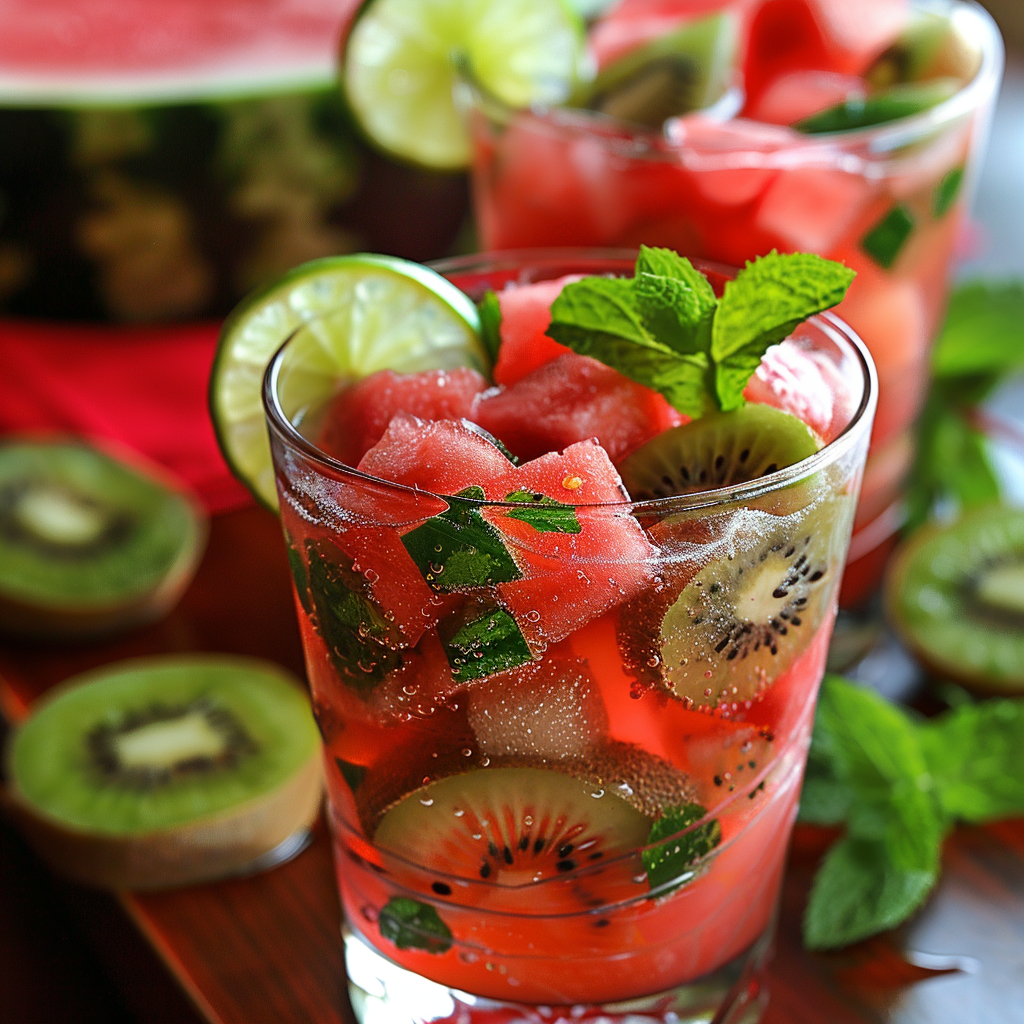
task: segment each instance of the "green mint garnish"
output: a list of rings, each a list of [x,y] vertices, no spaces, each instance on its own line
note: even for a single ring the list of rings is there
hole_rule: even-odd
[[[696,803],[668,809],[653,825],[648,838],[648,845],[667,839],[663,845],[641,852],[651,889],[656,890],[666,886],[658,895],[666,895],[692,880],[701,861],[720,844],[722,836],[719,821],[714,819],[683,835],[679,834],[706,816],[707,809]]]
[[[829,676],[823,686],[801,803],[800,819],[806,823],[845,826],[845,836],[830,850],[815,880],[804,922],[805,943],[812,949],[838,948],[900,924],[921,905],[938,878],[942,840],[957,820],[977,824],[1024,814],[1024,701],[1005,700],[964,705],[938,718],[920,722],[871,691]]]
[[[896,85],[867,97],[848,100],[797,122],[793,127],[806,134],[833,133],[860,129],[882,124],[921,113],[948,99],[958,91],[960,84],[954,79],[938,79],[927,82]]]
[[[395,640],[394,629],[377,606],[364,595],[366,582],[356,573],[333,560],[333,556],[345,557],[332,546],[328,556],[315,544],[307,541],[309,565],[309,589],[312,599],[314,627],[327,647],[330,658],[343,682],[360,692],[369,692],[402,663],[401,655],[386,644]]]
[[[727,284],[721,301],[716,299],[709,283],[686,259],[669,250],[641,247],[633,279],[590,277],[566,286],[553,304],[548,336],[578,353],[596,358],[629,378],[662,394],[675,409],[695,419],[711,411],[726,411],[743,405],[742,391],[769,346],[785,338],[800,322],[841,302],[855,274],[846,267],[814,255],[773,253],[752,262]]]
[[[500,331],[502,316],[498,297],[493,290],[488,290],[478,304],[481,326],[481,340],[490,357],[492,365],[497,362],[501,342]]]
[[[313,608],[309,592],[309,580],[307,570],[301,554],[292,542],[290,538],[286,536],[286,549],[288,561],[295,587],[301,606],[307,615],[312,615]]]
[[[932,199],[932,212],[936,219],[942,218],[953,206],[958,198],[962,187],[966,168],[960,166],[948,172],[936,187]]]
[[[521,573],[509,553],[498,531],[483,518],[479,508],[471,502],[484,500],[485,494],[481,487],[471,486],[449,499],[449,508],[403,536],[401,541],[431,588],[440,593],[448,593],[520,579]]]
[[[444,641],[445,652],[456,681],[462,683],[514,668],[531,661],[533,656],[514,618],[504,609],[497,607],[465,622],[450,639]]]
[[[582,529],[573,506],[562,503],[541,493],[518,490],[506,496],[505,501],[524,504],[524,509],[505,512],[507,517],[527,523],[539,532],[578,534]]]
[[[381,935],[401,949],[415,949],[434,954],[443,954],[452,947],[452,932],[432,906],[404,897],[392,897],[380,911],[378,924]]]
[[[916,224],[915,217],[905,205],[897,204],[861,239],[860,246],[878,265],[887,270],[893,267],[913,231]]]
[[[357,790],[366,774],[366,770],[365,766],[348,762],[340,758],[334,757],[335,763],[345,781],[353,792]]]

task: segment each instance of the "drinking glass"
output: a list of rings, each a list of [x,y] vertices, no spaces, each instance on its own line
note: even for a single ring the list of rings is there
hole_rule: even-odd
[[[834,315],[815,316],[787,341],[825,392],[833,411],[824,448],[811,458],[751,483],[658,500],[560,503],[575,528],[541,529],[525,520],[522,503],[432,493],[370,477],[317,448],[318,412],[333,396],[317,393],[308,352],[339,326],[328,314],[300,327],[275,355],[264,380],[264,398],[309,680],[325,745],[329,806],[351,997],[360,1024],[591,1019],[634,1024],[757,1020],[765,999],[760,974],[769,950],[778,897],[876,402],[871,358],[854,334]],[[437,266],[469,295],[574,273],[629,273],[635,254],[578,252],[472,256]],[[442,524],[476,544],[484,521],[516,562],[516,579],[447,591],[430,586],[442,566],[420,569],[408,556],[426,526]],[[566,495],[586,494],[599,462],[587,462],[597,446],[585,442],[518,468],[504,461],[508,481],[537,481],[541,465]],[[491,444],[474,433],[465,452],[437,451],[429,457],[467,464]],[[731,621],[722,594],[761,608],[759,622]],[[702,268],[719,292],[729,272],[708,264]]]

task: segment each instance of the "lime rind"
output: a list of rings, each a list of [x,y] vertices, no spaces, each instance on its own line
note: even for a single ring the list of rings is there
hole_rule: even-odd
[[[400,158],[437,169],[458,170],[470,163],[470,142],[466,126],[454,98],[459,79],[458,65],[463,65],[481,89],[514,108],[561,103],[569,96],[584,62],[584,21],[569,3],[546,0],[371,0],[363,9],[348,38],[343,58],[342,80],[352,111],[373,143]]]
[[[279,392],[283,405],[292,413],[327,399],[339,385],[385,368],[405,373],[467,366],[488,374],[490,363],[482,343],[476,307],[466,295],[431,269],[393,257],[358,254],[321,259],[298,267],[272,287],[254,295],[229,318],[222,330],[210,384],[211,413],[221,450],[234,473],[266,507],[277,509],[277,499],[268,435],[262,403],[262,381],[267,365],[283,342],[296,333],[295,344]]]

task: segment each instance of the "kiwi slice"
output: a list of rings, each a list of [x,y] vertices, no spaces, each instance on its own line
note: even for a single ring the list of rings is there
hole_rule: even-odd
[[[727,13],[717,13],[689,24],[625,55],[602,71],[594,81],[581,105],[621,120],[657,129],[669,118],[711,106],[723,95],[728,87],[737,36],[734,17]]]
[[[892,86],[925,81],[940,78],[954,78],[965,84],[977,73],[981,55],[954,26],[949,18],[936,13],[920,11],[915,13],[898,39],[875,60],[864,76],[871,88],[877,90],[886,89]]]
[[[917,533],[896,554],[887,576],[886,597],[891,620],[904,640],[932,671],[985,693],[1024,694],[1024,511],[991,504],[968,512],[950,526],[928,526]]]
[[[17,635],[56,639],[72,639],[112,632],[158,618],[175,603],[191,580],[202,553],[207,535],[207,516],[196,498],[156,469],[126,463],[84,443],[75,441],[12,440],[0,445],[0,629]]]
[[[807,647],[831,606],[843,555],[832,549],[833,538],[846,535],[835,523],[835,516],[853,513],[836,499],[785,517],[750,509],[732,514],[729,527],[715,541],[695,546],[695,556],[686,562],[667,565],[660,593],[655,587],[623,608],[618,628],[620,645],[626,666],[640,683],[665,688],[692,707],[719,708],[725,713],[739,710],[762,693]],[[703,565],[692,561],[703,556]]]
[[[813,455],[821,449],[821,442],[806,424],[790,414],[766,405],[749,403],[736,410],[713,414],[661,433],[626,458],[617,469],[632,500],[644,501],[750,482],[783,469]]]
[[[307,699],[295,680],[272,664],[250,659],[206,656],[157,658],[122,662],[75,678],[40,702],[13,736],[8,749],[9,804],[36,849],[56,869],[86,884],[119,889],[149,889],[197,882],[241,872],[296,845],[293,837],[308,827],[318,810],[321,782],[320,741]]]

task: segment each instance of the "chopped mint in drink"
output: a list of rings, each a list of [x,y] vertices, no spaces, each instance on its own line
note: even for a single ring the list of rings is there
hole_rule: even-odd
[[[955,204],[961,192],[965,173],[965,166],[960,166],[948,172],[936,187],[932,201],[932,212],[936,219],[942,218]]]
[[[502,316],[498,297],[493,290],[488,290],[478,305],[481,327],[481,340],[490,357],[492,364],[496,363],[501,342],[500,331]]]
[[[861,240],[861,247],[878,265],[887,270],[891,269],[897,261],[916,224],[915,217],[904,204],[896,204]]]
[[[643,851],[642,858],[652,890],[658,890],[658,896],[668,895],[694,878],[701,862],[721,843],[722,835],[720,823],[714,819],[682,835],[678,835],[706,816],[708,811],[700,804],[692,803],[669,809],[652,826],[647,843],[653,844],[665,839],[669,840],[662,845]]]
[[[434,907],[406,897],[392,897],[380,912],[378,922],[381,935],[401,949],[415,949],[434,954],[443,954],[452,947],[452,932],[440,917]]]
[[[951,98],[962,86],[957,79],[944,78],[926,82],[897,85],[864,98],[852,98],[797,122],[793,127],[806,134],[836,133],[872,127],[919,114]]]
[[[504,608],[496,607],[463,623],[450,638],[444,641],[445,652],[456,681],[463,683],[517,667],[532,660],[533,656],[514,618]]]
[[[507,517],[527,523],[539,532],[578,534],[582,529],[573,506],[562,503],[543,494],[519,490],[510,494],[504,499],[508,502],[524,504],[524,509],[505,512]]]

